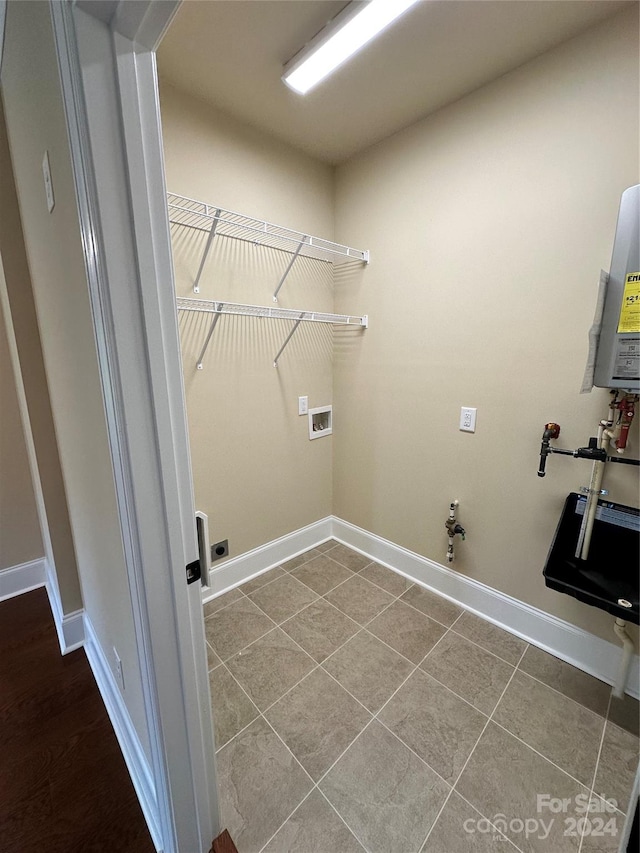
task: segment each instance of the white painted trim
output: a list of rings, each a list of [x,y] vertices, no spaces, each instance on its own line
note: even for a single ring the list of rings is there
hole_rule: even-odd
[[[100,644],[94,628],[86,612],[84,616],[85,651],[90,665],[122,752],[156,850],[160,851],[162,845],[159,812],[152,772],[113,674],[106,655]]]
[[[41,558],[0,570],[0,601],[14,597],[44,586],[48,596],[62,654],[66,654],[79,648],[84,644],[84,610],[78,610],[68,614],[63,613],[54,572],[46,558]]]
[[[185,566],[199,557],[189,449],[188,432],[167,205],[157,76],[152,32],[159,39],[163,20],[167,26],[176,9],[175,2],[159,3],[152,0],[133,40],[113,33],[117,94],[121,124],[127,195],[119,200],[129,208],[135,272],[139,281],[136,310],[141,310],[142,356],[147,361],[147,400],[141,399],[138,391],[126,403],[125,419],[130,422],[131,464],[139,505],[139,518],[151,508],[149,489],[157,489],[155,532],[147,525],[147,537],[140,537],[152,562],[143,559],[150,644],[164,753],[168,774],[162,816],[167,828],[163,835],[167,851],[209,851],[211,840],[221,832],[216,778],[210,695],[200,585],[187,585]],[[114,291],[114,305],[121,339],[127,339],[122,306],[131,302],[130,282],[125,282],[124,300]],[[155,446],[153,454],[140,430],[146,418]],[[99,138],[109,124],[95,114],[93,123]],[[95,78],[93,50],[87,52],[88,77]],[[166,579],[164,594],[158,594],[156,579],[159,570]],[[138,428],[130,412],[134,404],[141,416]],[[123,382],[122,389],[130,394],[137,382]],[[125,355],[121,362],[121,372],[126,372],[130,363]],[[128,339],[126,344],[140,350],[140,341]],[[98,193],[104,198],[108,183]]]
[[[62,623],[62,632],[65,644],[63,650],[63,654],[73,651],[85,645],[84,610],[77,610],[70,614],[66,614],[63,618]]]
[[[328,517],[242,554],[210,569],[209,576],[209,589],[205,592],[204,601],[208,601],[236,586],[249,580],[331,538],[332,518]]]
[[[66,654],[83,646],[85,641],[84,618],[84,610],[80,609],[67,614],[63,612],[61,600],[55,574],[48,560],[45,557],[45,583],[62,654]]]
[[[613,684],[618,670],[620,647],[541,610],[406,549],[341,519],[330,516],[236,557],[209,571],[209,588],[202,600],[206,602],[250,580],[330,538],[342,543],[412,581],[433,591],[454,603],[609,684]],[[631,666],[626,692],[636,698],[640,696],[640,659],[635,655]]]
[[[135,42],[149,51],[155,51],[159,45],[166,31],[169,27],[181,4],[181,0],[138,0],[134,4],[127,0],[119,0],[115,13],[110,23],[113,30],[131,41]]]
[[[185,566],[197,556],[193,501],[164,178],[153,34],[159,38],[175,11],[175,2],[145,1],[133,10],[127,26],[137,27],[135,39],[126,39],[91,14],[104,4],[50,3],[73,165],[105,412],[128,579],[150,747],[149,762],[154,782],[159,832],[165,853],[204,853],[220,830],[200,589],[186,583]]]
[[[5,327],[23,431],[37,512],[44,551],[46,581],[60,601],[60,595],[46,508],[40,477],[34,440],[32,431],[14,327],[2,260],[0,256],[0,302],[5,323]]]
[[[41,558],[0,570],[0,601],[14,597],[45,585],[46,579],[45,558]]]
[[[521,638],[609,684],[613,684],[618,670],[620,647],[571,624],[477,581],[458,574],[454,571],[347,522],[334,517],[332,527],[334,538],[346,545]],[[636,654],[630,669],[627,692],[636,698],[640,695],[639,670],[640,661]]]

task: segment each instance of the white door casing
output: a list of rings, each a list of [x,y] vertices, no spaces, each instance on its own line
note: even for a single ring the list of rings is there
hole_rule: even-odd
[[[155,51],[179,4],[173,0],[75,4],[53,0],[51,9],[68,128],[111,455],[113,466],[151,746],[156,815],[147,815],[157,846],[167,853],[205,853],[219,829],[213,743],[200,584],[186,585],[185,565],[197,559],[195,520],[166,199]]]

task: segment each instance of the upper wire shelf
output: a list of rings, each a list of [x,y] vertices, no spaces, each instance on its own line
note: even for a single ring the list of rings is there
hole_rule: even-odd
[[[336,264],[352,261],[364,263],[369,263],[369,250],[360,250],[267,222],[173,193],[167,193],[170,222],[210,233],[212,231],[218,235],[253,243]]]

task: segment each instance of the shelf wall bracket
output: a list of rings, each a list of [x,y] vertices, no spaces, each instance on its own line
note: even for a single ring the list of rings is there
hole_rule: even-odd
[[[306,312],[302,312],[296,321],[276,356],[273,364],[274,368],[278,368],[278,361],[284,350],[298,328],[304,317]]]
[[[215,236],[221,212],[219,208],[215,213],[215,217],[211,227],[197,274],[194,282],[193,293],[199,293],[200,289],[199,285],[201,276]]]
[[[198,370],[203,370],[203,359],[216,326],[219,320],[221,315],[220,313],[216,313],[212,320],[207,336],[197,361],[196,365]],[[224,303],[217,303],[216,306],[218,310],[222,309]]]
[[[278,294],[281,288],[290,272],[304,245],[308,243],[310,239],[308,235],[305,235],[298,245],[286,269],[277,286],[273,295],[273,301],[277,303],[278,301]]]

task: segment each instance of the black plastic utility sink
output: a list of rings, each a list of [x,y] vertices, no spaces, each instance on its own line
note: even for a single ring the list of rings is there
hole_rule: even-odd
[[[636,624],[640,622],[639,605],[640,510],[598,499],[598,508],[587,561],[574,557],[587,498],[572,492],[567,498],[543,572],[547,586]]]

